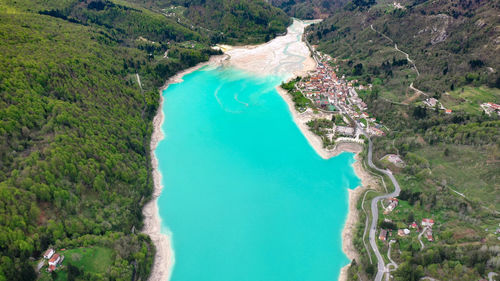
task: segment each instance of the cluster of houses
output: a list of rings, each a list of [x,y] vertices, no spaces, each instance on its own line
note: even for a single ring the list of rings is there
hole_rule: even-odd
[[[318,54],[317,57],[319,57],[317,67],[314,71],[310,72],[310,76],[297,83],[297,88],[303,93],[305,97],[312,101],[316,107],[324,111],[331,112],[338,111],[349,116],[353,120],[359,121],[364,120],[364,122],[359,122],[360,126],[367,129],[367,134],[379,136],[384,135],[384,132],[380,129],[382,126],[376,123],[376,119],[370,117],[365,111],[368,107],[359,97],[353,86],[357,81],[346,81],[344,76],[341,78],[337,77],[334,67],[329,62],[333,60],[330,56]],[[356,133],[354,127],[350,129],[342,126],[334,131],[340,134],[347,136],[354,136]],[[366,128],[367,123],[371,125]]]
[[[424,231],[423,235],[426,237],[429,242],[430,242],[434,241],[432,229],[433,224],[434,226],[434,221],[433,219],[423,218],[420,226],[415,222],[411,223],[413,224],[408,225],[408,228],[398,229],[397,233],[399,237],[404,237],[408,236],[411,232],[410,228],[411,229],[415,229],[416,233],[423,231]],[[386,241],[392,234],[391,230],[387,229],[381,229],[379,235],[379,239],[382,241]]]
[[[398,229],[397,234],[401,237],[407,236],[411,233],[411,229],[415,229],[417,232],[424,231],[423,235],[425,235],[426,239],[430,242],[434,241],[432,227],[434,224],[434,220],[427,218],[423,218],[420,227],[415,221],[407,227],[409,228]],[[384,214],[386,215],[390,213],[398,206],[399,202],[398,198],[388,198],[387,201],[387,205],[384,210]],[[382,241],[386,241],[392,234],[391,230],[387,229],[381,229],[379,235],[379,239]],[[386,219],[386,221],[393,222],[391,221]]]
[[[43,255],[44,260],[48,260],[48,272],[50,272],[54,271],[57,267],[57,266],[61,264],[64,259],[64,257],[63,255],[59,255],[54,249],[50,248],[48,250],[47,249]]]
[[[495,113],[500,116],[500,105],[498,104],[493,103],[491,102],[487,102],[489,103],[484,103],[480,105],[483,110],[486,114],[490,115],[493,113]]]

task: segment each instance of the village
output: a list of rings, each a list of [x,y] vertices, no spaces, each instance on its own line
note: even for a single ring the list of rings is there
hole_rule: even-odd
[[[337,69],[331,64],[336,62],[329,55],[321,54],[316,51],[314,57],[317,62],[317,66],[315,70],[311,71],[308,76],[303,78],[295,84],[296,89],[314,105],[314,110],[318,112],[316,119],[327,119],[324,117],[329,117],[333,122],[332,127],[326,129],[326,142],[344,141],[345,142],[364,142],[360,137],[363,133],[373,136],[380,136],[385,135],[382,125],[374,118],[369,116],[366,112],[367,106],[358,95],[353,85],[358,81],[348,81],[343,77],[337,77],[336,73]]]
[[[325,148],[329,148],[329,144],[341,142],[364,142],[364,136],[371,137],[383,136],[388,132],[388,128],[367,113],[367,106],[359,96],[356,90],[370,89],[372,85],[363,86],[358,84],[356,80],[348,81],[345,76],[337,77],[338,68],[336,59],[313,50],[314,58],[317,63],[316,69],[309,72],[307,76],[297,80],[294,86],[297,91],[310,102],[307,108],[303,106],[297,109],[301,114],[309,118],[307,124],[313,132],[322,137]],[[397,241],[401,244],[409,244],[417,240],[421,250],[425,248],[425,243],[433,243],[435,239],[435,233],[439,228],[433,227],[435,223],[434,219],[422,214],[415,216],[407,205],[399,206],[400,202],[397,198],[392,197],[381,201],[381,211],[383,218],[378,225],[375,236],[378,240],[379,247],[389,247],[388,254],[390,250],[391,244]],[[397,169],[405,168],[406,164],[398,154],[387,154],[380,159],[385,166]],[[436,98],[428,98],[422,103],[433,109],[437,108],[443,110],[445,114],[451,114],[453,110],[445,108]],[[318,131],[318,127],[322,127],[323,131]]]

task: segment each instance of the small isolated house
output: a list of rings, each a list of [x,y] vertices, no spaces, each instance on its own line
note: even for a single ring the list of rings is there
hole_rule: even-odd
[[[383,229],[382,228],[379,235],[379,239],[382,241],[386,241],[387,240],[388,232],[387,230]]]
[[[43,255],[44,258],[46,259],[50,259],[53,255],[55,253],[54,249],[50,248],[48,249],[47,249]]]
[[[424,227],[427,226],[432,227],[434,223],[434,220],[432,219],[424,218],[423,220],[422,218],[422,223],[420,224]]]
[[[398,205],[398,199],[394,198],[390,198],[389,200],[389,204],[385,209],[384,214],[387,214],[393,211]]]
[[[407,236],[409,233],[410,235],[410,230],[408,229],[399,229],[398,231],[398,235],[402,237]]]
[[[61,261],[61,256],[57,253],[52,256],[52,257],[49,261],[49,266],[54,266],[56,267]]]
[[[426,234],[426,237],[429,242],[430,242],[434,241],[433,236],[433,234],[431,230],[429,229]]]

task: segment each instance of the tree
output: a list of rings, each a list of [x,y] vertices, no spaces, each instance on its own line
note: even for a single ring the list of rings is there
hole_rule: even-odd
[[[413,223],[415,220],[413,211],[410,211],[407,218],[407,223]]]
[[[357,76],[362,75],[363,71],[363,64],[359,63],[355,65],[352,72],[354,76]]]
[[[67,268],[68,273],[67,277],[69,281],[72,281],[76,279],[76,277],[80,276],[81,274],[82,273],[80,269],[71,263],[68,263]]]
[[[427,108],[422,106],[418,106],[414,108],[413,113],[413,117],[416,119],[422,119],[426,117],[427,115]]]

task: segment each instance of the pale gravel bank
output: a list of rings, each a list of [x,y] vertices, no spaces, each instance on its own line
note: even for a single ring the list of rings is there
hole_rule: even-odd
[[[163,187],[161,183],[161,174],[158,168],[158,160],[155,154],[155,150],[159,142],[164,138],[164,134],[161,128],[164,120],[164,116],[162,108],[164,100],[162,93],[169,85],[182,82],[182,77],[206,65],[219,65],[228,57],[224,55],[219,56],[213,56],[210,60],[180,72],[174,76],[170,78],[160,90],[160,103],[156,115],[153,120],[153,133],[151,139],[150,150],[152,162],[152,170],[154,187],[153,191],[152,198],[143,208],[144,222],[144,226],[142,232],[150,236],[156,248],[156,252],[149,279],[151,281],[165,281],[170,279],[175,260],[174,252],[171,241],[171,234],[162,232],[157,199],[160,195]]]

